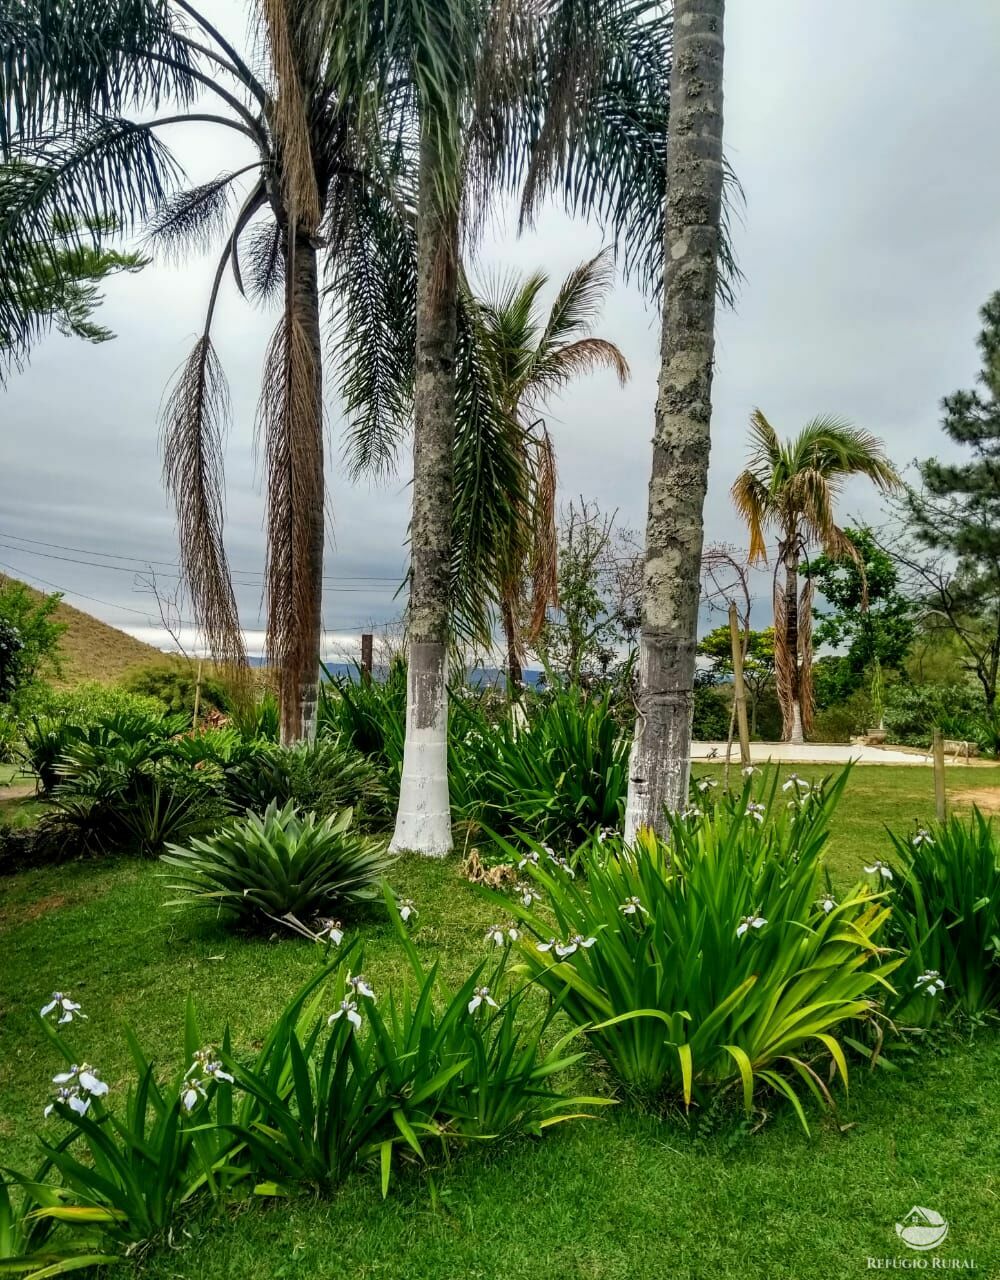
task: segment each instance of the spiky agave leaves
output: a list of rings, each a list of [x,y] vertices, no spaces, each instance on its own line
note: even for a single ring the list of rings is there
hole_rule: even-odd
[[[322,378],[315,249],[302,242],[292,250],[285,310],[267,350],[258,415],[258,433],[264,449],[267,484],[267,650],[270,664],[277,668],[284,742],[311,735],[319,670],[324,529],[324,447],[322,413]]]
[[[247,690],[248,668],[243,636],[223,538],[224,510],[223,443],[229,416],[229,393],[225,375],[206,327],[180,372],[162,415],[163,477],[176,508],[182,572],[192,598],[192,603],[212,655],[224,667],[238,697]]]

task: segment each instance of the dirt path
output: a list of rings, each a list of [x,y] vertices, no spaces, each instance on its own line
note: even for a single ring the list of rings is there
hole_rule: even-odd
[[[10,801],[14,801],[30,797],[35,794],[35,785],[31,782],[25,782],[16,784],[0,787],[0,804]]]

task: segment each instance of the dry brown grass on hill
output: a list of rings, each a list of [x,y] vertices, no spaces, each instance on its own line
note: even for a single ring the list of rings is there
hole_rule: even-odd
[[[171,656],[139,640],[62,601],[55,610],[54,620],[67,626],[59,642],[61,675],[50,677],[54,685],[74,686],[84,681],[93,680],[108,684],[120,681],[137,668],[170,663]],[[41,600],[42,593],[29,586],[28,591]],[[0,585],[8,579],[0,574]]]

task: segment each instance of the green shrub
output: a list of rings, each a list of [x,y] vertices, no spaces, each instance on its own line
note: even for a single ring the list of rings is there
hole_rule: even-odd
[[[231,1063],[239,1087],[250,1096],[232,1130],[246,1150],[260,1191],[276,1193],[298,1186],[324,1191],[332,1189],[356,1168],[372,1161],[380,1165],[383,1196],[387,1193],[393,1166],[402,1156],[423,1163],[430,1144],[448,1146],[464,1139],[493,1139],[519,1132],[539,1133],[594,1099],[565,1097],[551,1082],[555,1073],[575,1063],[580,1055],[565,1056],[566,1037],[543,1049],[554,1006],[526,1026],[522,1009],[526,987],[504,994],[503,960],[489,969],[481,964],[455,991],[438,981],[437,967],[425,972],[412,945],[404,940],[415,986],[380,1003],[360,977],[351,978],[349,967],[363,968],[363,956],[349,947],[333,966],[319,973],[298,994],[275,1024],[256,1063],[247,1069]]]
[[[648,836],[629,849],[612,839],[584,854],[585,877],[573,878],[542,855],[526,864],[552,914],[516,903],[513,909],[532,935],[518,944],[527,973],[557,1000],[574,1025],[590,1027],[588,1041],[630,1091],[702,1107],[721,1091],[735,1090],[749,1113],[762,1085],[786,1097],[806,1126],[797,1083],[823,1105],[833,1103],[819,1056],[846,1080],[846,1060],[834,1032],[849,1020],[867,1018],[873,1007],[872,996],[896,964],[880,960],[878,935],[889,911],[861,885],[834,902],[823,892],[820,862],[831,810],[843,788],[843,778],[824,792],[795,792],[791,810],[774,782],[766,803],[754,799],[748,783],[740,797],[724,798],[709,816],[673,820],[669,845]]]
[[[981,693],[968,684],[915,684],[902,681],[887,687],[884,720],[890,740],[909,745],[926,747],[930,743],[934,728],[939,726],[947,737],[980,742],[985,706]]]
[[[393,797],[398,797],[402,766],[405,729],[407,672],[405,663],[396,660],[391,666],[384,681],[353,681],[344,677],[333,677],[327,672],[327,679],[321,683],[317,719],[317,733],[320,738],[332,737],[348,743],[362,755],[374,761],[381,769]]]
[[[167,905],[193,904],[228,912],[242,925],[268,929],[287,915],[301,921],[377,899],[380,880],[393,860],[386,854],[383,843],[353,833],[351,809],[321,820],[312,813],[301,815],[291,802],[280,808],[272,801],[262,817],[252,814],[223,826],[210,838],[193,840],[185,847],[173,844],[162,858],[175,878],[169,886],[186,896]]]
[[[629,739],[622,733],[613,713],[611,691],[595,696],[575,688],[557,689],[527,707],[527,724],[517,724],[511,714],[491,732],[484,725],[454,736],[451,754],[451,774],[459,813],[500,833],[525,832],[536,839],[574,848],[596,829],[617,826],[623,814],[628,782]],[[456,722],[471,713],[456,703]]]
[[[725,741],[728,737],[731,714],[731,698],[724,689],[710,685],[699,684],[694,687],[693,698],[693,718],[692,729],[693,737],[699,741]]]
[[[183,715],[190,726],[195,706],[196,690],[199,684],[196,663],[185,659],[179,659],[169,664],[160,664],[139,669],[129,674],[122,683],[122,688],[131,693],[157,699],[171,712]],[[213,675],[203,672],[198,695],[199,714],[203,715],[209,711],[228,712],[230,705],[230,699],[224,683]]]
[[[54,1236],[60,1225],[54,1213],[65,1213],[65,1194],[60,1187],[44,1182],[50,1173],[51,1165],[47,1160],[33,1176],[27,1177],[8,1170],[0,1173],[0,1275],[24,1275],[30,1280],[44,1276],[59,1276],[75,1271],[117,1261],[116,1256],[102,1251],[94,1226],[79,1228],[71,1238]]]
[[[889,935],[907,957],[895,981],[900,995],[890,1004],[893,1018],[907,1025],[929,1026],[946,1010],[956,1007],[968,1016],[978,1017],[1000,1011],[1000,856],[994,824],[976,809],[968,819],[953,817],[946,823],[919,830],[907,839],[891,833],[898,857],[891,867],[890,896],[893,911]]]
[[[274,800],[280,807],[291,801],[304,810],[313,810],[322,815],[353,806],[357,825],[380,824],[388,819],[391,806],[390,793],[376,765],[340,739],[326,738],[288,747],[264,741],[244,742],[224,765],[224,793],[236,809],[263,810]]]
[[[265,688],[259,692],[252,702],[246,705],[238,701],[234,703],[230,710],[229,717],[230,724],[244,739],[251,740],[259,739],[277,743],[280,736],[280,704],[275,694],[269,689]]]

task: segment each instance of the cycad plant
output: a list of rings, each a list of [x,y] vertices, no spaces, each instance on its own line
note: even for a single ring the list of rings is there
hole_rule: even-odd
[[[796,437],[782,441],[760,409],[755,409],[750,422],[751,460],[732,486],[732,498],[750,533],[749,562],[764,563],[767,559],[767,534],[778,534],[773,593],[775,628],[775,669],[778,695],[782,710],[784,740],[801,743],[811,727],[814,708],[812,685],[812,579],[807,577],[800,595],[798,587],[799,566],[810,547],[819,546],[830,560],[848,557],[860,564],[859,550],[836,522],[836,501],[846,480],[854,476],[866,477],[883,493],[899,485],[899,477],[885,455],[883,443],[872,434],[835,417],[819,417],[808,423]],[[778,569],[784,569],[784,584],[779,584]]]
[[[0,329],[10,358],[18,358],[43,326],[33,302],[38,276],[65,279],[67,255],[84,247],[84,229],[99,251],[111,230],[145,229],[151,245],[181,257],[209,247],[219,255],[200,334],[167,402],[163,426],[165,480],[176,502],[183,568],[196,613],[213,653],[237,674],[246,672],[243,638],[223,540],[222,455],[229,400],[224,374],[213,344],[213,320],[226,273],[252,301],[278,301],[281,313],[264,363],[258,425],[267,474],[267,649],[280,677],[283,737],[309,736],[313,724],[319,668],[324,535],[323,361],[319,308],[324,285],[347,319],[365,323],[367,381],[352,377],[349,343],[343,384],[349,415],[363,403],[384,419],[400,412],[412,363],[411,327],[392,307],[413,277],[407,199],[394,180],[392,159],[381,165],[377,125],[332,84],[331,11],[308,0],[263,0],[251,9],[252,51],[244,54],[190,0],[78,0],[67,6],[44,0],[0,0],[0,159],[7,165],[0,191],[0,250],[6,267],[0,293]],[[192,123],[215,128],[231,142],[232,166],[205,184],[188,186],[167,141]],[[380,291],[380,273],[388,262],[394,290]],[[374,407],[367,398],[374,384],[380,389]]]
[[[555,523],[556,465],[552,441],[540,412],[549,397],[565,388],[574,377],[600,367],[610,368],[624,385],[630,370],[621,350],[613,342],[590,333],[615,275],[607,249],[572,271],[563,281],[547,315],[538,314],[536,303],[549,278],[539,270],[524,280],[514,279],[495,285],[483,299],[474,301],[474,332],[506,427],[504,443],[524,481],[520,491],[491,493],[498,506],[497,525],[506,528],[503,553],[498,560],[499,580],[492,585],[499,603],[506,648],[508,690],[516,691],[521,682],[524,641],[536,639],[544,622],[546,607],[557,602],[556,527]],[[531,583],[526,636],[522,633],[523,593],[526,581]]]

